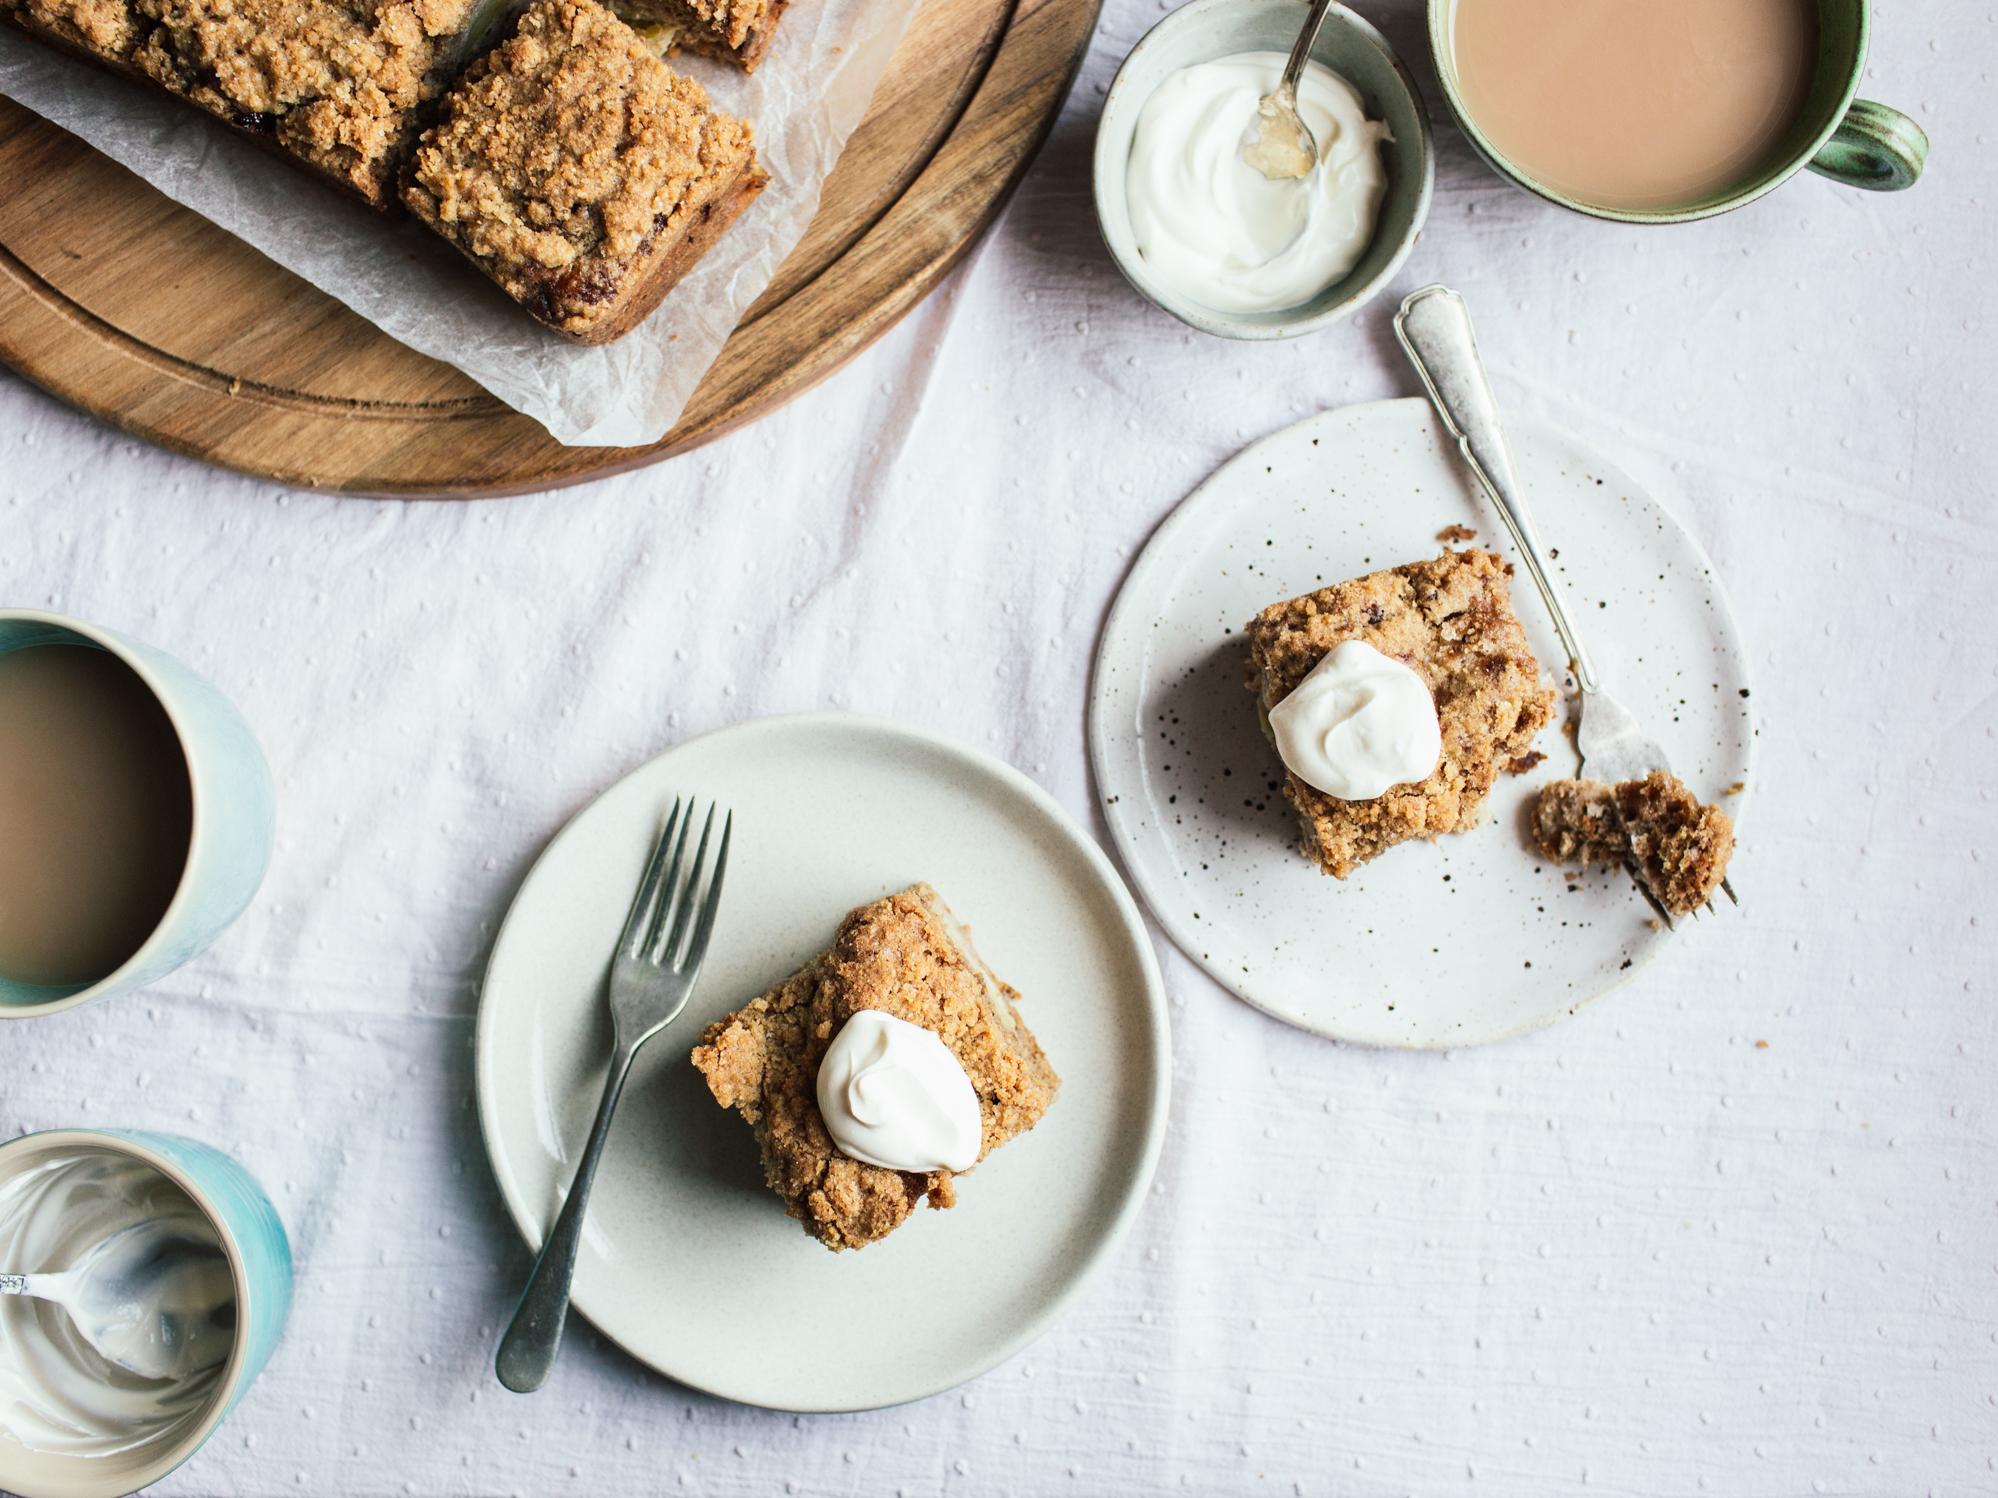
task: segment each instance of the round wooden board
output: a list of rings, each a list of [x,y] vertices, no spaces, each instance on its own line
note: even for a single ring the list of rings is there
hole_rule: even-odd
[[[149,441],[283,484],[389,496],[473,497],[542,490],[656,462],[767,413],[839,368],[916,305],[992,221],[1051,127],[1094,29],[1100,0],[925,0],[830,178],[813,224],[706,373],[678,424],[661,443],[637,448],[566,448],[452,368],[419,355],[205,219],[177,205],[87,145],[9,100],[0,103],[0,359],[59,397]]]

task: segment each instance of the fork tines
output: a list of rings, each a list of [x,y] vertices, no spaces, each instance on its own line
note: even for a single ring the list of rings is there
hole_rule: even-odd
[[[1668,930],[1675,929],[1673,918],[1653,889],[1648,878],[1634,856],[1626,852],[1624,863],[1625,868],[1639,892]]]
[[[695,899],[712,835],[717,805],[710,805],[693,859],[682,881],[681,872],[694,814],[694,802],[676,798],[636,893],[618,947],[619,955],[670,967],[698,961],[712,929],[726,867],[732,827],[732,812],[726,813],[716,860],[703,898]]]

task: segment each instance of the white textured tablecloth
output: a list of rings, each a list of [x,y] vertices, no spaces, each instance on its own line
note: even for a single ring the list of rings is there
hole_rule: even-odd
[[[976,257],[876,350],[786,411],[687,459],[587,489],[489,504],[390,504],[288,494],[146,448],[0,378],[0,601],[76,612],[176,651],[236,699],[262,735],[281,789],[280,851],[260,899],[213,951],[149,993],[0,1031],[0,1131],[121,1122],[181,1130],[231,1148],[265,1182],[290,1226],[301,1275],[283,1348],[213,1443],[163,1493],[1125,1494],[1153,1487],[1250,1494],[1965,1494],[1998,1492],[1998,1153],[1993,859],[1998,859],[1998,530],[1994,530],[1993,18],[1987,5],[1880,6],[1867,92],[1920,113],[1936,142],[1926,181],[1898,198],[1853,194],[1806,176],[1748,211],[1681,230],[1626,230],[1567,217],[1497,183],[1441,120],[1436,209],[1402,280],[1369,315],[1312,341],[1255,348],[1197,338],[1139,302],[1104,257],[1092,220],[1086,165],[1095,106],[1115,64],[1161,7],[1116,0],[1048,152]],[[1325,405],[1411,392],[1385,323],[1394,295],[1434,278],[1465,291],[1509,408],[1562,423],[1613,453],[1701,536],[1732,587],[1758,682],[1758,780],[1736,875],[1746,908],[1698,923],[1640,980],[1557,1028],[1478,1052],[1368,1053],[1290,1031],[1232,999],[1166,949],[1177,1065],[1170,1136],[1154,1196],[1113,1265],[1034,1348],[959,1392],[877,1415],[807,1419],[724,1405],[665,1383],[584,1330],[537,1398],[502,1393],[489,1354],[527,1263],[491,1185],[473,1117],[470,1048],[477,979],[497,918],[543,841],[610,780],[681,736],[758,714],[829,706],[887,714],[959,735],[1009,759],[1094,825],[1081,731],[1090,645],[1134,548],[1192,484],[1247,440]],[[1375,1],[1376,13],[1436,99],[1414,0]]]

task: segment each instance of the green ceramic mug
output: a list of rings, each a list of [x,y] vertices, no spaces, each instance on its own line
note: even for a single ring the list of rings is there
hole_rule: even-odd
[[[1629,223],[1673,223],[1710,217],[1755,201],[1806,167],[1845,185],[1872,190],[1898,190],[1912,186],[1922,171],[1929,142],[1917,122],[1889,106],[1854,97],[1864,69],[1869,33],[1869,0],[1819,0],[1819,48],[1815,74],[1802,111],[1772,158],[1723,191],[1683,205],[1658,209],[1614,208],[1577,200],[1540,181],[1503,157],[1471,117],[1463,99],[1454,56],[1453,29],[1457,0],[1428,0],[1430,42],[1442,87],[1458,126],[1489,164],[1510,181],[1556,204],[1590,216]]]

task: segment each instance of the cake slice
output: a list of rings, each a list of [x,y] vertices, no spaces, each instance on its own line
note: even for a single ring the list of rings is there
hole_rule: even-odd
[[[662,57],[686,50],[736,64],[745,72],[753,71],[767,49],[788,0],[613,0],[613,6]]]
[[[1469,549],[1371,574],[1269,606],[1248,623],[1249,679],[1266,736],[1270,732],[1269,713],[1339,644],[1358,639],[1414,670],[1432,694],[1441,733],[1441,752],[1434,770],[1421,781],[1398,785],[1369,800],[1341,801],[1285,770],[1284,793],[1299,815],[1303,853],[1339,879],[1400,842],[1471,829],[1499,773],[1524,766],[1533,738],[1550,719],[1555,694],[1545,683],[1509,597],[1508,566],[1493,552]]]
[[[0,0],[0,17],[105,67],[165,89],[287,156],[377,209],[397,210],[397,177],[435,100],[503,7],[502,0]]]
[[[441,117],[421,138],[403,188],[403,201],[537,319],[574,342],[605,343],[620,337],[650,313],[764,187],[749,124],[713,110],[703,87],[666,67],[622,21],[593,0],[537,0],[523,14],[513,35],[473,65],[444,99]]]
[[[1610,786],[1591,780],[1559,780],[1543,786],[1534,805],[1533,838],[1543,853],[1556,863],[1630,863],[1668,913],[1678,917],[1702,908],[1722,886],[1734,847],[1733,823],[1723,810],[1703,803],[1669,771],[1655,771],[1643,778]]]
[[[719,1105],[738,1111],[756,1133],[767,1183],[807,1232],[833,1250],[861,1247],[894,1231],[926,1195],[936,1209],[955,1205],[954,1172],[909,1173],[860,1162],[838,1151],[818,1109],[816,1087],[819,1064],[841,1026],[858,1010],[879,1010],[933,1032],[960,1064],[977,1096],[982,1124],[980,1158],[1035,1125],[1053,1101],[1061,1081],[1014,1006],[1021,997],[986,967],[934,888],[919,883],[848,913],[828,950],[764,995],[708,1027],[691,1058]]]

